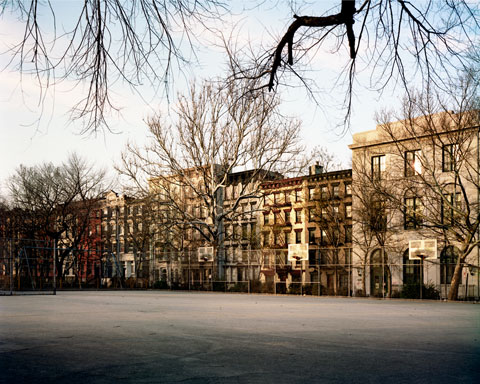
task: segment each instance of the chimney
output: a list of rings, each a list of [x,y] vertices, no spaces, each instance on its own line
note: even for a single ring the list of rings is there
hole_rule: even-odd
[[[319,165],[319,164],[318,160],[315,165],[311,165],[309,168],[309,175],[318,175],[322,173],[323,173],[323,166]]]

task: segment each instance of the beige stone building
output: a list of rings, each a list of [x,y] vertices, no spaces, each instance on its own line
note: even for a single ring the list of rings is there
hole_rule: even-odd
[[[355,134],[351,145],[353,172],[353,238],[354,290],[357,295],[384,296],[398,296],[406,286],[419,285],[420,281],[438,291],[442,297],[447,297],[455,277],[459,280],[458,297],[479,297],[478,285],[479,157],[479,131],[476,116],[447,112],[377,126],[375,130]],[[423,249],[426,243],[416,243],[422,250],[417,252],[428,259],[412,259],[409,255],[409,245],[411,240],[432,241],[430,245],[436,244],[436,249]]]
[[[178,270],[179,284],[188,288],[211,289],[214,281],[222,281],[226,283],[236,283],[258,278],[260,269],[258,216],[261,208],[261,198],[259,186],[262,180],[279,178],[279,174],[254,170],[224,173],[219,165],[211,167],[204,167],[182,171],[182,175],[161,178],[150,181],[150,190],[157,196],[160,207],[170,214],[166,221],[173,224],[170,230],[173,234],[170,246],[163,249],[155,244],[154,268],[160,280],[170,279],[170,269]],[[212,173],[217,176],[211,178]]]

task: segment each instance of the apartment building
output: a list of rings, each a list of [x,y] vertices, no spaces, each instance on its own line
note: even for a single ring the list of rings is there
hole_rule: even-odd
[[[321,294],[346,295],[350,294],[352,234],[352,205],[351,192],[352,170],[324,172],[322,167],[317,164],[311,167],[308,176],[280,180],[263,184],[264,196],[263,212],[262,241],[265,256],[265,263],[262,271],[265,281],[284,282],[286,290],[292,283],[308,284],[312,293]],[[288,260],[288,244],[308,244],[308,260]]]
[[[478,286],[479,154],[479,139],[478,114],[470,112],[462,114],[445,112],[437,114],[377,125],[375,130],[355,134],[351,145],[353,170],[353,237],[354,289],[357,295],[384,296],[395,296],[407,285],[431,285],[439,291],[443,298],[452,294],[459,297],[478,297]],[[415,246],[416,256],[408,249]]]
[[[109,285],[111,278],[115,277],[130,280],[129,284],[134,285],[146,286],[149,278],[150,245],[152,236],[150,225],[153,221],[149,205],[142,199],[136,199],[110,191],[106,195],[103,201],[101,220],[102,251],[104,268],[103,275]]]

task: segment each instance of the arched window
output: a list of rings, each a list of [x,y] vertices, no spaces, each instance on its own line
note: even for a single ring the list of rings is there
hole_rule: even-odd
[[[444,248],[441,253],[440,258],[440,262],[441,284],[450,284],[452,279],[459,252],[458,248],[450,245]]]
[[[407,249],[403,255],[403,284],[420,284],[420,260],[413,260],[409,259],[409,250]]]

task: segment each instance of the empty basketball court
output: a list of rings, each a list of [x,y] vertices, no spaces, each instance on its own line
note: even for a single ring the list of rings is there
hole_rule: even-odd
[[[137,292],[60,292],[55,296],[0,296],[0,383],[52,383],[56,382],[83,383],[241,383],[396,382],[467,383],[480,382],[480,306],[476,304],[390,300],[355,299],[151,291]]]

